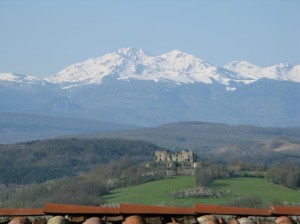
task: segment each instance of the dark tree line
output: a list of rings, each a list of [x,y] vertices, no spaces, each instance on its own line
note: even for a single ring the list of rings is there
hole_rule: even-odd
[[[195,173],[196,182],[197,186],[203,186],[207,187],[211,185],[214,179],[222,178],[235,177],[256,177],[265,178],[269,181],[292,189],[300,188],[300,164],[292,161],[287,161],[278,163],[274,163],[267,167],[260,164],[249,164],[249,163],[236,160],[229,160],[228,162],[222,161],[213,160],[209,160],[202,163]],[[246,173],[242,173],[243,170]]]
[[[144,175],[143,167],[135,161],[126,156],[124,156],[118,160],[109,162],[108,164],[98,165],[83,175],[72,177],[66,177],[37,184],[33,184],[25,186],[20,190],[20,189],[15,193],[7,197],[7,194],[3,195],[0,194],[0,198],[5,198],[6,200],[2,206],[7,207],[42,207],[45,202],[69,204],[92,205],[100,205],[106,202],[100,197],[108,194],[110,190],[117,188],[131,186],[147,182],[153,180],[162,178],[159,176],[150,176]]]

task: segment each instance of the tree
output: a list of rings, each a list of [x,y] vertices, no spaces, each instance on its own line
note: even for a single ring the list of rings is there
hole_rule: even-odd
[[[211,172],[207,169],[203,169],[199,168],[201,169],[197,169],[196,173],[195,171],[196,185],[198,186],[207,187],[211,186],[213,179]]]
[[[294,189],[300,186],[300,165],[287,161],[288,162],[274,164],[267,170],[266,175],[266,179],[274,183],[282,185],[286,187]]]

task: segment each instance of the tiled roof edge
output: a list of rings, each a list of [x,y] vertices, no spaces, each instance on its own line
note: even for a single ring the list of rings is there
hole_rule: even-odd
[[[195,211],[199,214],[213,214],[232,215],[252,215],[267,216],[271,215],[271,210],[269,209],[246,208],[239,207],[223,206],[215,205],[199,204],[195,204]]]
[[[45,203],[43,211],[47,214],[120,214],[120,209],[118,208],[107,207],[95,206],[87,206],[75,205],[59,204],[49,203]]]
[[[175,215],[179,214],[186,215],[195,215],[195,208],[193,207],[179,207],[159,206],[148,205],[138,204],[121,204],[120,209],[121,214],[171,214]]]
[[[45,214],[42,208],[25,208],[27,209],[19,208],[0,208],[0,216],[15,216],[17,215],[22,216],[20,215],[29,216],[34,216],[45,215]]]
[[[285,206],[273,205],[266,209],[248,208],[202,204],[195,204],[194,207],[181,207],[161,206],[138,204],[121,204],[119,208],[113,207],[93,206],[71,205],[65,204],[45,203],[44,208],[0,208],[0,216],[33,216],[59,214],[64,215],[71,214],[69,215],[78,214],[78,215],[87,214],[119,215],[134,214],[138,215],[141,214],[153,214],[162,215],[166,214],[181,215],[213,214],[218,215],[237,215],[260,216],[272,216],[284,215],[293,216],[293,215],[300,216],[300,206]]]
[[[272,205],[274,206],[270,206],[270,211],[271,209],[272,214],[283,215],[300,215],[300,206],[288,206]]]

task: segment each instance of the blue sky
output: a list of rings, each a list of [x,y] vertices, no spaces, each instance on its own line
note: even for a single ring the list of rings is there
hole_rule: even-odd
[[[140,48],[153,55],[158,55],[177,49],[194,55],[214,65],[221,66],[233,60],[245,60],[262,67],[270,66],[280,62],[286,62],[292,64],[300,64],[300,0],[294,0],[133,0],[39,0],[0,0],[0,72],[11,72],[45,77],[56,73],[68,65],[111,52],[123,47],[133,47]]]

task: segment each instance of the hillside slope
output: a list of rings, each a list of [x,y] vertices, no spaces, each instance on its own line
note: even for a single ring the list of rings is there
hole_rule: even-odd
[[[65,176],[70,176],[77,175],[90,169],[94,166],[106,164],[112,161],[116,161],[125,156],[130,158],[138,163],[145,161],[152,160],[154,153],[159,147],[153,144],[137,140],[126,140],[106,139],[95,140],[73,139],[56,139],[30,142],[6,145],[0,145],[0,184],[24,184],[40,182]]]
[[[80,138],[108,138],[131,139],[138,139],[147,141],[168,149],[176,150],[187,149],[198,150],[202,156],[206,155],[216,158],[225,159],[231,157],[235,157],[247,161],[256,161],[267,162],[273,160],[279,160],[287,158],[300,159],[300,128],[265,128],[261,127],[240,125],[234,126],[223,124],[200,122],[180,122],[178,123],[171,123],[151,128],[145,128],[123,131],[97,133],[90,135],[80,136]]]

